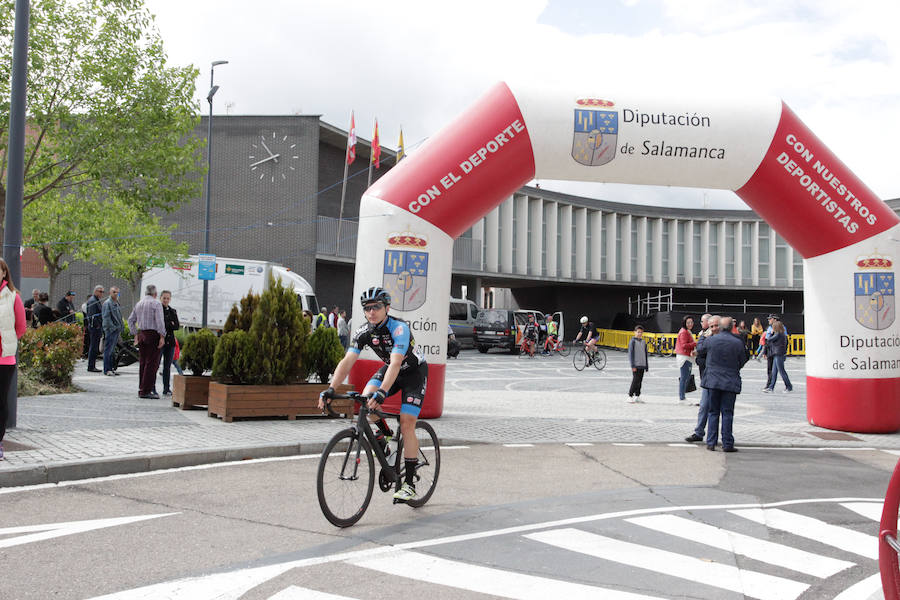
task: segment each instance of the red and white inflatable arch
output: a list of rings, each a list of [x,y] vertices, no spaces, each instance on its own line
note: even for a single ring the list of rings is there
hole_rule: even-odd
[[[817,426],[859,432],[890,432],[900,429],[900,322],[895,317],[896,250],[900,232],[899,218],[815,137],[785,104],[776,99],[717,101],[708,98],[658,99],[589,88],[567,91],[514,90],[500,82],[457,119],[370,188],[361,200],[354,296],[370,285],[385,284],[394,294],[392,313],[410,321],[416,341],[429,363],[429,379],[423,417],[439,417],[442,411],[453,239],[533,178],[732,189],[804,257],[808,420]],[[350,378],[359,390],[379,364],[365,353]],[[355,323],[365,320],[356,306]]]

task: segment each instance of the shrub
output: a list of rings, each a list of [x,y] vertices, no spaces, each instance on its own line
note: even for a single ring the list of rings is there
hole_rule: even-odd
[[[20,340],[18,361],[21,369],[40,382],[58,387],[71,387],[75,362],[80,358],[83,347],[83,330],[78,325],[56,322],[34,329],[28,329]]]
[[[345,354],[344,348],[340,342],[336,329],[332,328],[320,327],[314,331],[308,340],[304,354],[303,369],[304,374],[315,374],[321,383],[328,383],[328,378]]]
[[[212,375],[215,379],[224,383],[240,384],[249,382],[255,379],[255,367],[258,354],[255,341],[249,332],[240,329],[236,329],[222,335],[216,346],[212,371]]]
[[[260,296],[251,291],[245,297],[240,300],[240,306],[236,302],[230,312],[223,327],[223,332],[228,333],[237,329],[245,331],[249,331],[252,325],[253,312],[258,308],[260,300]]]
[[[258,342],[258,348],[254,379],[251,383],[280,385],[294,382],[302,373],[302,360],[309,331],[309,327],[302,315],[302,308],[292,287],[285,288],[280,280],[270,276],[269,287],[260,297],[258,310],[254,310],[250,334]]]
[[[198,376],[203,375],[204,372],[212,368],[217,339],[216,335],[208,329],[202,329],[187,337],[184,345],[181,349],[181,354],[180,363],[183,368],[192,372],[193,375]]]

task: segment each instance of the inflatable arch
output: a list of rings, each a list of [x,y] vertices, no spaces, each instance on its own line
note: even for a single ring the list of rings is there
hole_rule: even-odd
[[[810,423],[828,428],[858,432],[890,432],[900,429],[900,322],[895,317],[896,248],[900,233],[900,218],[878,198],[778,99],[741,99],[725,102],[704,98],[658,99],[591,89],[530,92],[498,83],[452,123],[369,188],[361,200],[354,298],[366,287],[381,283],[394,291],[392,313],[411,321],[414,337],[429,362],[429,380],[422,416],[438,417],[442,414],[453,240],[527,182],[537,178],[727,189],[735,192],[803,256],[807,360],[807,410]],[[372,354],[362,355],[349,379],[359,390],[379,365]],[[365,322],[359,307],[354,306],[354,322]]]

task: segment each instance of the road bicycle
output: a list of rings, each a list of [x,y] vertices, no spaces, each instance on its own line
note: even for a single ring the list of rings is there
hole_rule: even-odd
[[[519,348],[519,358],[533,358],[536,352],[536,342],[528,338],[523,338]]]
[[[382,492],[398,491],[405,479],[406,469],[398,414],[369,409],[366,403],[369,397],[355,392],[336,394],[336,399],[353,399],[359,406],[358,419],[354,425],[335,434],[325,447],[320,459],[316,479],[318,501],[323,514],[329,522],[338,527],[349,527],[359,521],[364,514],[372,498],[375,479],[375,460],[380,466],[378,484]],[[419,451],[414,480],[417,492],[416,498],[405,502],[412,507],[422,507],[434,493],[440,471],[440,444],[430,423],[418,419],[414,429],[419,443]],[[390,451],[388,456],[376,438],[368,419],[370,413],[386,419],[397,419],[394,438],[387,447]],[[336,413],[326,403],[326,414],[337,417]],[[394,504],[404,502],[394,499]]]
[[[546,346],[548,350],[552,353],[556,353],[564,357],[568,356],[571,351],[571,346],[565,342],[562,338],[558,337],[555,343],[549,340]]]
[[[651,343],[652,351],[658,355],[667,357],[672,355],[674,353],[676,338],[663,335],[665,334],[656,334]]]
[[[606,365],[607,359],[605,351],[598,347],[594,346],[593,350],[586,350],[583,343],[579,343],[582,347],[573,353],[573,365],[577,371],[583,371],[587,366],[593,365],[598,370],[602,370]]]

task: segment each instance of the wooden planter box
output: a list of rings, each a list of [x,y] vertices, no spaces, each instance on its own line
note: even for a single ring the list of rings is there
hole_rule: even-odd
[[[209,389],[208,415],[220,417],[226,422],[232,422],[235,417],[286,417],[292,421],[298,416],[309,415],[318,416],[322,414],[318,407],[318,395],[329,386],[318,383],[310,383],[283,385],[232,385],[215,382],[210,382]],[[354,401],[347,399],[340,400],[336,399],[332,401],[333,410],[349,418],[353,417]],[[349,385],[336,386],[337,393],[345,393],[354,389]]]
[[[198,406],[207,406],[209,385],[211,380],[211,376],[198,376],[174,374],[172,387],[173,395],[173,406],[179,407],[184,410]]]

